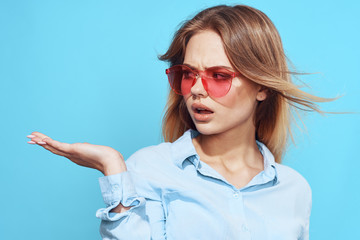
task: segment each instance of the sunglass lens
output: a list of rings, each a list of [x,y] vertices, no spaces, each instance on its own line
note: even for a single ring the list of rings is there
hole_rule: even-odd
[[[167,70],[166,73],[167,73],[170,85],[174,92],[180,95],[184,95],[189,94],[193,85],[194,79],[195,78],[194,74],[191,70],[184,66],[174,66]]]
[[[224,68],[218,67],[214,67],[206,70],[202,77],[202,82],[205,89],[211,97],[219,98],[225,96],[228,92],[230,90],[233,76],[233,73],[228,70]],[[180,95],[186,95],[190,93],[193,86],[196,80],[196,73],[188,67],[184,65],[176,65],[166,70],[171,88],[175,91],[174,92]]]
[[[212,69],[208,69],[206,72],[207,91],[210,96],[217,98],[225,96],[227,94],[231,87],[232,77],[233,79],[232,73],[225,69],[219,68],[216,68]]]
[[[178,66],[174,66],[166,70],[166,73],[168,77],[169,83],[174,92],[181,95],[181,75],[180,73],[182,72],[181,67]]]

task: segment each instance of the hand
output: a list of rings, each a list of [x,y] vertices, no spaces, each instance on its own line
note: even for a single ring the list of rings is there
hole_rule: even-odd
[[[99,170],[105,175],[110,175],[119,173],[127,170],[123,156],[119,152],[112,148],[107,146],[97,145],[92,144],[88,143],[75,143],[71,144],[67,143],[64,143],[54,140],[47,136],[39,132],[33,132],[33,134],[26,136],[32,140],[27,143],[33,144],[37,144],[48,150],[53,153],[67,158],[73,162],[81,166],[87,167]]]

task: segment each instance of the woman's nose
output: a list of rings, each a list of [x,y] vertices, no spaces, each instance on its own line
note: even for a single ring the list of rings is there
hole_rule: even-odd
[[[195,83],[192,87],[191,90],[191,94],[194,96],[199,96],[206,97],[208,95],[207,92],[204,87],[201,76],[199,74],[196,76]]]

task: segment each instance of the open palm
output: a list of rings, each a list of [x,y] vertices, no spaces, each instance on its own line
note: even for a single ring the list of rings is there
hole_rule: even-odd
[[[115,174],[121,172],[126,171],[126,166],[123,157],[119,152],[112,148],[107,146],[100,145],[96,145],[84,142],[85,143],[72,143],[74,144],[65,143],[54,140],[47,136],[39,132],[33,132],[28,136],[32,140],[27,143],[33,144],[37,144],[57,155],[66,157],[73,162],[81,166],[92,168],[100,171],[106,175]]]

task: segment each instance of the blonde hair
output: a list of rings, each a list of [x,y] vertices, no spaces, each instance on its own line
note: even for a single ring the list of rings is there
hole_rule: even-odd
[[[254,118],[254,122],[256,129],[256,139],[264,143],[274,155],[276,162],[281,162],[284,151],[286,147],[289,135],[291,136],[291,120],[296,109],[321,112],[314,102],[323,102],[333,100],[312,95],[299,89],[290,79],[293,72],[289,71],[280,36],[272,21],[261,11],[245,5],[229,6],[221,5],[203,10],[190,20],[186,21],[175,34],[172,42],[167,52],[158,59],[169,62],[171,66],[183,63],[187,43],[192,36],[203,30],[213,30],[221,37],[225,51],[234,69],[239,72],[246,78],[267,89],[267,98],[263,101],[258,103]],[[187,110],[183,97],[170,91],[163,120],[163,136],[165,141],[173,142],[187,130],[196,128]]]

